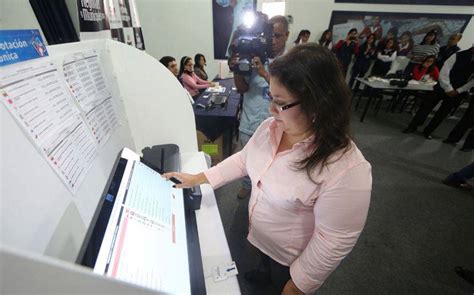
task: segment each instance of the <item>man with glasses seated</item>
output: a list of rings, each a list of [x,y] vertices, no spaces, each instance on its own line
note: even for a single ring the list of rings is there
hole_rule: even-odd
[[[241,146],[244,147],[259,125],[270,116],[268,109],[269,105],[268,88],[269,79],[268,68],[268,64],[263,64],[259,57],[255,57],[252,61],[255,69],[252,71],[251,75],[247,77],[234,73],[234,82],[238,92],[243,94],[243,101],[242,110],[239,127],[239,137]],[[272,51],[273,56],[277,57],[285,53],[285,45],[289,35],[287,19],[283,16],[273,16],[270,20],[273,26]],[[238,198],[243,199],[249,196],[252,188],[250,180],[247,176],[242,183],[242,187],[238,194]],[[238,55],[233,55],[229,60],[229,67],[233,69],[238,60]]]

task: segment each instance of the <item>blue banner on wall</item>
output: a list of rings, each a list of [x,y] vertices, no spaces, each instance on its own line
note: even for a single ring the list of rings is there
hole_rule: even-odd
[[[39,30],[0,30],[0,67],[32,59],[48,56],[48,52],[41,36]]]

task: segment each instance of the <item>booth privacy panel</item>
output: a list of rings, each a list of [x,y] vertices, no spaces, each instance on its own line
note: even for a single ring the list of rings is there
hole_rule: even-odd
[[[124,103],[127,116],[138,152],[147,147],[155,145],[172,143],[179,146],[181,153],[192,152],[198,152],[197,145],[194,114],[188,94],[176,78],[157,60],[146,53],[135,49],[122,43],[110,41],[107,45],[109,49],[120,92],[124,99]],[[135,69],[132,75],[130,69]]]
[[[86,42],[70,43],[48,47],[49,59],[61,65],[65,55],[82,51],[95,49],[99,54],[102,67],[120,123],[105,144],[98,148],[98,153],[75,195],[70,191],[51,168],[14,118],[4,106],[0,106],[0,121],[2,135],[0,145],[0,183],[1,187],[0,218],[0,244],[70,261],[74,261],[118,153],[124,146],[139,151],[147,145],[173,142],[178,144],[182,150],[197,151],[194,122],[191,106],[186,94],[179,85],[169,83],[175,78],[150,56],[134,48],[108,40],[95,40]],[[129,62],[121,62],[115,58],[125,58]],[[120,63],[119,69],[113,68]],[[173,119],[176,124],[169,123]],[[168,100],[161,98],[166,95]]]

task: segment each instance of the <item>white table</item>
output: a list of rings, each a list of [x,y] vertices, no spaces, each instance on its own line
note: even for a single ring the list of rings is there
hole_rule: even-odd
[[[203,194],[200,210],[196,211],[196,215],[203,266],[207,294],[241,294],[237,278],[236,276],[232,277],[220,282],[215,283],[212,277],[212,267],[233,261],[227,241],[213,190],[210,185],[206,184],[201,186],[202,196]],[[196,173],[201,172],[207,169],[207,166],[203,151],[196,153],[181,153],[181,161],[182,171],[188,173]]]
[[[410,83],[405,87],[401,88],[395,85],[390,85],[389,80],[369,80],[365,78],[356,78],[356,80],[363,84],[367,87],[368,93],[368,99],[361,117],[359,122],[363,122],[369,107],[374,95],[374,90],[395,90],[397,97],[399,92],[404,91],[432,91],[434,84],[420,83]],[[359,100],[356,105],[356,109],[362,96],[362,92],[359,96]]]

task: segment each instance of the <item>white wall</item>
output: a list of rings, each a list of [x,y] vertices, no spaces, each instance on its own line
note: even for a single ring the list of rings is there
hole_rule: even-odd
[[[0,29],[22,29],[39,28],[39,25],[28,0],[0,0]]]
[[[209,0],[136,0],[138,14],[142,26],[146,50],[149,54],[160,60],[161,56],[169,55],[175,57],[179,65],[180,60],[182,56],[189,56],[193,58],[196,53],[201,53],[205,55],[207,60],[207,66],[206,70],[210,78],[217,74],[218,69],[217,64],[214,60],[213,43],[212,8],[212,2]]]
[[[210,77],[214,77],[218,70],[217,63],[213,58],[212,0],[136,0],[138,12],[143,29],[144,38],[147,52],[158,59],[165,55],[170,55],[176,58],[178,62],[182,56],[187,55],[192,57],[199,52],[205,55],[207,59],[207,71]],[[292,15],[295,21],[290,27],[290,34],[288,42],[289,47],[301,29],[309,29],[312,33],[310,41],[316,41],[324,30],[328,27],[332,10],[339,10],[394,12],[441,13],[466,14],[474,14],[474,6],[438,6],[416,5],[385,5],[334,3],[334,0],[286,0],[286,15]],[[464,37],[460,43],[461,48],[469,48],[474,41],[474,22],[472,18],[464,33]],[[257,0],[257,7],[261,7],[262,2],[269,2],[273,0]]]
[[[41,29],[35,15],[28,0],[0,0],[0,29],[4,30],[7,29]],[[43,34],[43,39],[46,43],[46,37],[45,39]]]

